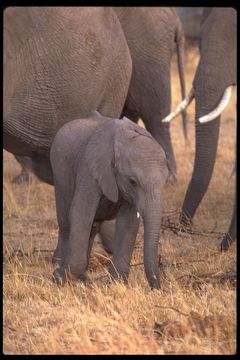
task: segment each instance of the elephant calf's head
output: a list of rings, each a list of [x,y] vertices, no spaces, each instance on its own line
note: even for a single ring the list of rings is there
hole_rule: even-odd
[[[98,183],[104,195],[111,201],[116,202],[119,196],[119,191],[126,200],[140,207],[144,206],[145,200],[143,197],[151,196],[151,194],[159,192],[162,188],[168,175],[167,163],[165,153],[161,147],[152,137],[149,132],[135,124],[126,118],[119,120],[109,120],[95,132],[88,143],[86,154],[87,162],[93,176]]]

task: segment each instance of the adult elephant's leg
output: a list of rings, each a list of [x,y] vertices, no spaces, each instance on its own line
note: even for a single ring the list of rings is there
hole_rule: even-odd
[[[21,156],[15,155],[15,159],[17,160],[21,167],[21,172],[17,176],[16,175],[12,181],[13,183],[17,183],[28,182],[29,180],[29,168],[30,170],[32,166],[32,162],[30,157],[25,156]]]
[[[35,152],[31,157],[31,159],[32,163],[31,168],[36,176],[42,181],[48,183],[49,185],[53,185],[54,184],[53,179],[53,175],[49,154],[45,154],[37,153]]]
[[[156,120],[156,117],[152,117],[151,121],[146,122],[146,127],[147,129],[163,148],[166,154],[168,168],[169,170],[169,176],[170,174],[169,180],[174,184],[177,180],[177,166],[174,153],[170,132],[170,128],[169,124],[165,123],[160,124],[159,117]]]
[[[115,238],[113,258],[109,268],[109,272],[113,278],[123,280],[126,284],[130,268],[130,263],[133,251],[138,229],[139,225],[139,220],[137,216],[135,207],[125,202],[121,207],[118,213],[116,223],[116,233]]]
[[[235,239],[236,241],[236,195],[235,198],[233,212],[231,222],[227,233],[224,236],[221,242],[220,246],[222,251],[224,251],[228,250],[231,244]]]
[[[137,123],[139,119],[139,116],[137,112],[135,111],[137,110],[132,110],[129,108],[128,107],[128,103],[127,100],[122,111],[121,118],[124,116],[126,117],[135,123]]]
[[[157,67],[153,64],[151,70],[146,78],[146,88],[144,84],[144,90],[142,90],[141,109],[140,117],[141,117],[145,124],[146,128],[163,148],[165,151],[171,179],[176,182],[176,177],[177,167],[170,134],[170,123],[163,123],[161,120],[170,113],[171,107],[171,99],[170,76],[170,67],[169,69],[170,60],[165,59],[165,62]]]
[[[27,180],[28,180],[29,176],[29,170],[30,170],[42,181],[47,183],[51,185],[53,185],[53,176],[52,169],[49,156],[48,154],[43,154],[35,152],[32,152],[31,156],[15,156],[16,160],[19,162],[22,168],[22,172],[15,178],[14,177],[13,182],[17,182],[22,180],[20,179]]]

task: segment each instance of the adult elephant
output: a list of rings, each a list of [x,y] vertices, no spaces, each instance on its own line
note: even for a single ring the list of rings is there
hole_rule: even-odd
[[[120,117],[129,86],[132,68],[132,62],[127,43],[117,16],[110,7],[8,7],[4,13],[4,110],[3,133],[4,148],[16,155],[30,157],[35,171],[40,178],[53,185],[52,171],[49,159],[50,146],[53,138],[59,128],[67,122],[79,117],[84,117],[94,109],[109,117]]]
[[[180,220],[183,224],[191,224],[194,215],[203,197],[207,190],[212,175],[216,157],[219,134],[220,120],[221,113],[226,106],[230,98],[232,85],[236,85],[236,10],[232,8],[212,8],[205,11],[206,17],[202,23],[200,37],[200,60],[198,65],[193,83],[193,87],[188,96],[175,112],[169,115],[164,121],[170,120],[189,104],[194,97],[196,102],[195,108],[196,118],[195,124],[196,138],[196,148],[194,166],[191,180],[187,190],[182,208],[182,212]],[[236,199],[231,222],[228,231],[224,236],[221,243],[221,250],[227,250],[232,241],[236,239]]]
[[[172,179],[176,180],[176,163],[170,136],[169,124],[163,124],[160,120],[170,113],[171,105],[171,60],[174,47],[176,46],[178,58],[178,65],[182,96],[185,97],[184,59],[184,34],[181,22],[174,8],[156,7],[114,7],[113,9],[118,17],[125,35],[131,54],[133,65],[131,81],[123,110],[121,115],[127,117],[136,122],[141,118],[147,129],[165,150]],[[27,161],[18,158],[22,165],[23,172],[19,177],[26,176]],[[186,127],[187,119],[185,111],[183,113],[183,124],[185,137],[187,137],[187,132]]]
[[[115,7],[113,8],[119,19],[123,29],[130,51],[133,63],[132,76],[126,101],[124,106],[122,115],[127,117],[136,122],[141,118],[144,123],[146,128],[165,150],[171,175],[174,180],[176,177],[176,163],[173,149],[171,141],[169,124],[165,124],[159,121],[169,114],[171,107],[171,61],[174,48],[176,47],[178,58],[178,67],[181,87],[182,97],[185,98],[184,57],[184,33],[181,21],[175,9],[170,7]],[[182,113],[183,119],[183,124],[185,137],[187,137],[186,127],[187,119],[185,111]]]

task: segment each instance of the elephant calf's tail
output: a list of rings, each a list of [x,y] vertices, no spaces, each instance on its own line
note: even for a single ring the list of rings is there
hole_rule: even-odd
[[[179,76],[181,89],[182,100],[185,99],[186,95],[185,77],[184,64],[184,56],[185,36],[184,31],[181,23],[179,19],[176,31],[175,42],[176,42],[177,58]],[[186,142],[188,142],[188,134],[187,130],[188,120],[188,116],[186,110],[182,110],[182,122],[184,137]]]

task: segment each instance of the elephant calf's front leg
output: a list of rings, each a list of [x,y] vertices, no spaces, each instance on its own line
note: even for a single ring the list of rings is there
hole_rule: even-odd
[[[130,267],[130,263],[133,251],[138,229],[139,225],[139,221],[136,210],[133,206],[125,202],[120,208],[117,216],[115,237],[114,246],[113,258],[109,268],[110,275],[115,279],[119,279],[127,283]]]
[[[55,265],[61,265],[61,264],[63,260],[64,248],[63,250],[64,244],[68,241],[65,239],[67,239],[69,235],[69,231],[64,230],[60,229],[59,230],[58,241],[57,246],[54,252],[52,259],[52,264]]]
[[[65,240],[63,258],[60,268],[56,269],[53,274],[54,280],[58,285],[64,285],[69,280],[76,280],[78,279],[84,282],[87,280],[86,273],[90,251],[92,243],[90,244],[93,222],[100,196],[89,186],[89,192],[85,186],[83,192],[80,185],[75,193],[71,206],[69,220],[70,218],[70,231],[69,238]]]

